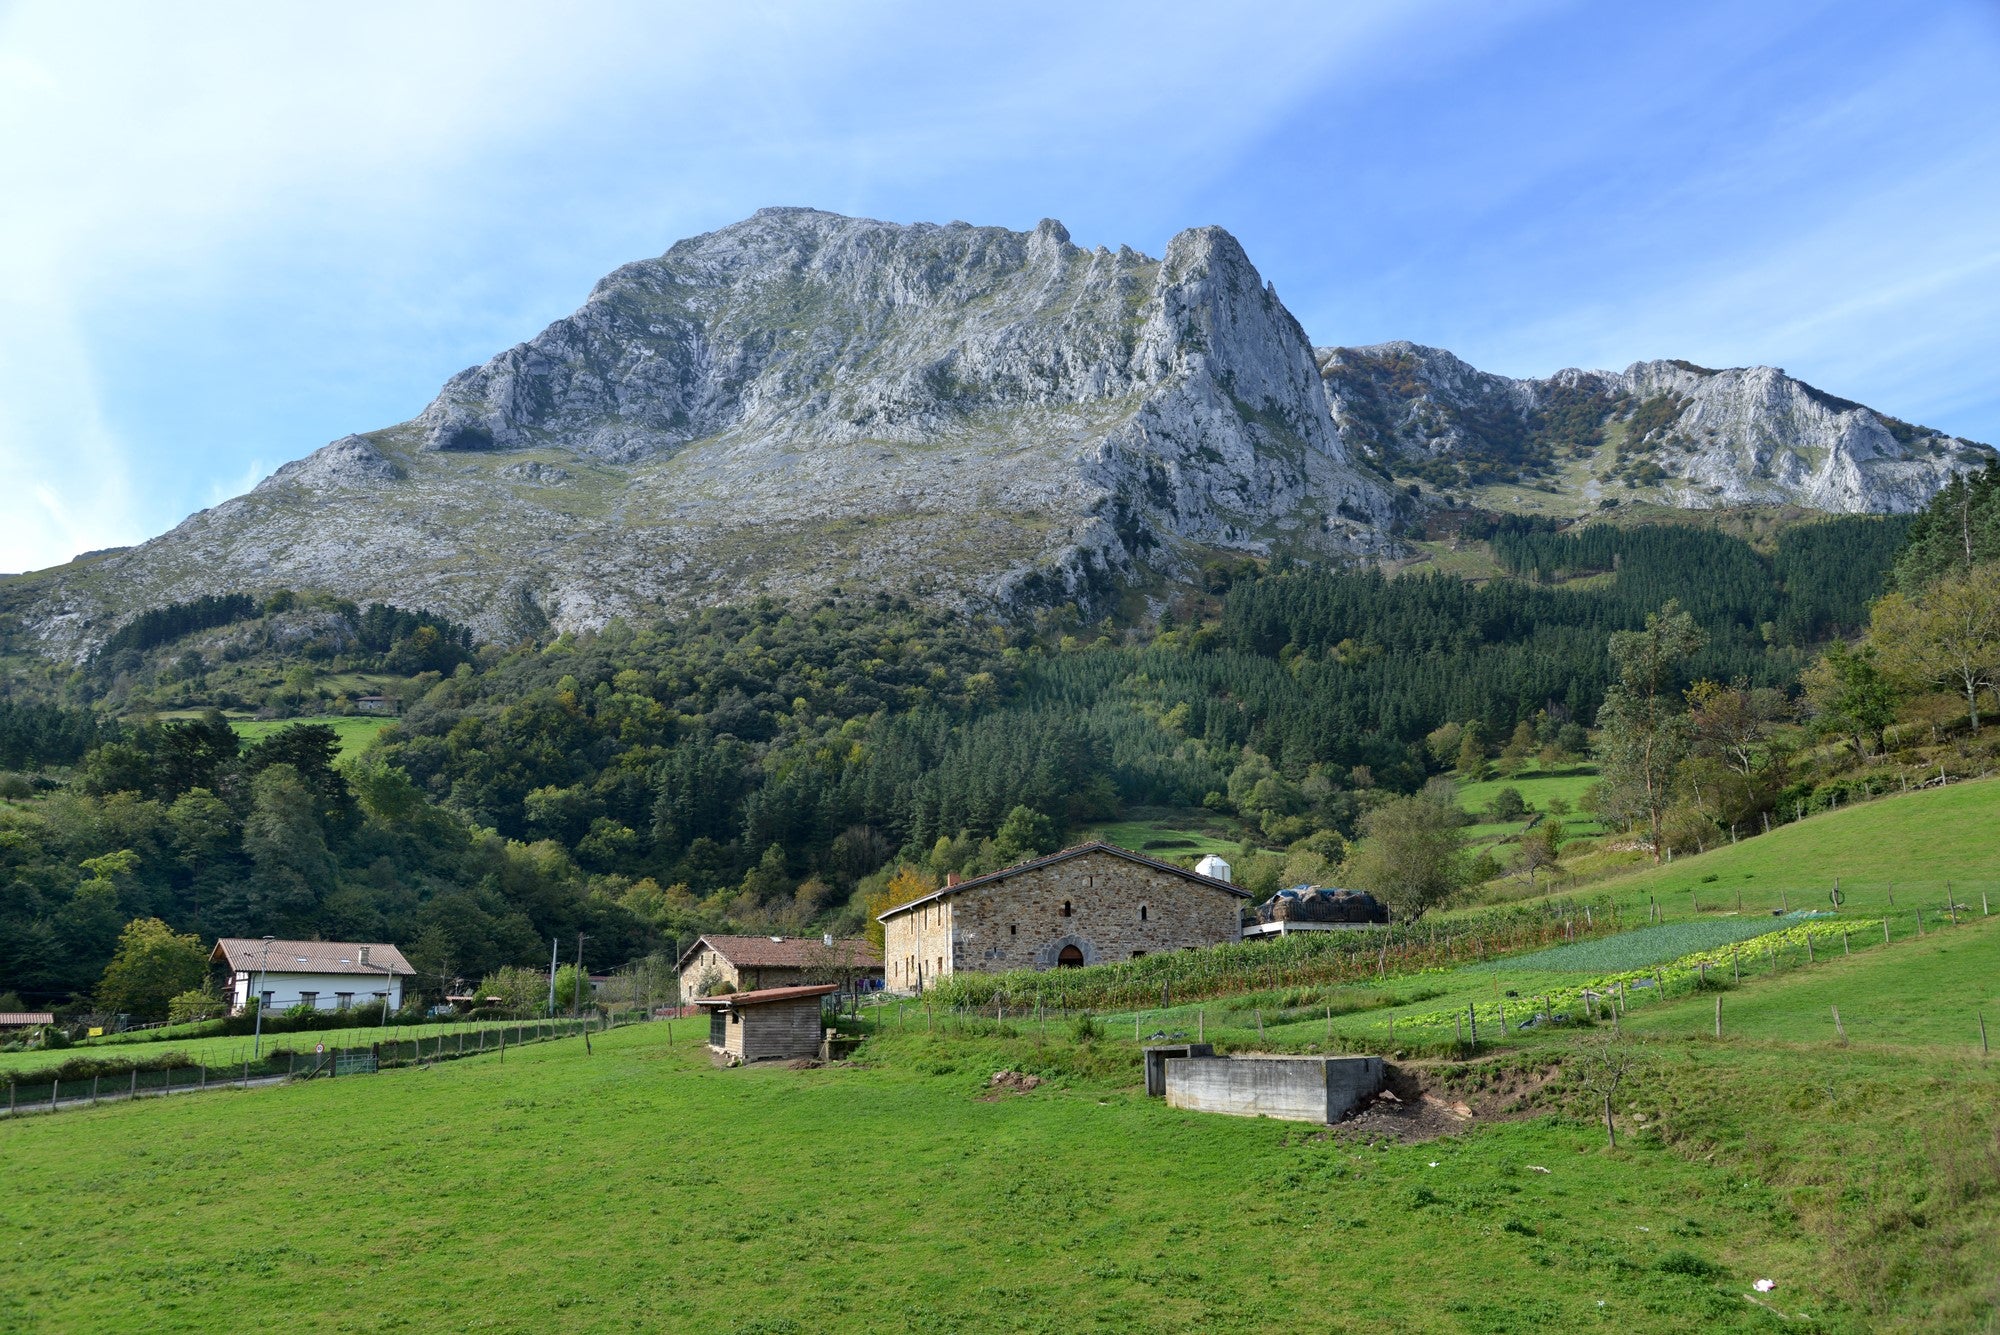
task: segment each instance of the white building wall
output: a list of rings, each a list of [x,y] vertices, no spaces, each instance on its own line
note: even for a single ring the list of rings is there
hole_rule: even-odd
[[[272,1012],[287,1010],[299,1004],[307,993],[316,993],[313,1004],[320,1010],[339,1009],[341,994],[351,994],[350,1005],[357,1006],[371,1004],[387,989],[390,1009],[402,1006],[403,977],[384,975],[285,973],[274,968],[261,974],[255,969],[235,974],[232,981],[232,1009],[242,1009],[259,990],[271,994],[265,1011]]]

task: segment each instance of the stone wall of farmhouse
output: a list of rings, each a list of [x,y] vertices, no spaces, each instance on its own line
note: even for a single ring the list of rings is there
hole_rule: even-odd
[[[1240,897],[1105,853],[1092,853],[977,886],[897,917],[884,924],[889,988],[908,991],[959,970],[987,972],[1057,967],[1064,947],[1075,947],[1085,964],[1119,961],[1146,954],[1213,945],[1240,939]]]

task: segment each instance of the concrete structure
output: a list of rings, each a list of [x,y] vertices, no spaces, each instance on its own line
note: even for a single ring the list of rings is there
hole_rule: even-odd
[[[1213,1046],[1206,1043],[1182,1043],[1143,1047],[1143,1061],[1146,1092],[1151,1097],[1164,1097],[1166,1085],[1165,1064],[1169,1058],[1214,1056]]]
[[[226,938],[219,940],[211,955],[211,963],[225,965],[229,971],[228,991],[233,1012],[241,1012],[255,995],[260,998],[264,1012],[284,1011],[303,1004],[319,1010],[333,1010],[385,1001],[392,1010],[402,1006],[404,979],[415,977],[415,972],[395,946],[381,943],[354,943]]]
[[[883,974],[882,953],[866,939],[809,937],[703,935],[684,952],[677,963],[682,1000],[691,1001],[707,990],[709,994],[832,983],[843,992],[879,990]]]
[[[714,1055],[732,1065],[768,1060],[818,1057],[821,1053],[823,1033],[822,1000],[838,991],[836,984],[775,988],[695,999],[695,1004],[708,1011],[710,1019],[709,1048]]]
[[[1203,857],[1195,864],[1195,870],[1198,874],[1227,883],[1233,881],[1231,864],[1218,855],[1210,854]]]
[[[883,914],[888,987],[915,992],[953,973],[1067,967],[1130,959],[1152,953],[1205,947],[1241,939],[1241,905],[1250,896],[1228,883],[1107,844],[1092,843],[948,886]]]
[[[1165,1098],[1170,1106],[1187,1110],[1333,1124],[1383,1088],[1385,1076],[1382,1059],[1372,1056],[1305,1057],[1283,1056],[1216,1057],[1190,1056],[1165,1059]]]

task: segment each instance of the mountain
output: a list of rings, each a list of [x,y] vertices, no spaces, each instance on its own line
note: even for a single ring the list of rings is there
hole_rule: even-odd
[[[1393,476],[1417,479],[1458,498],[1503,509],[1523,508],[1527,490],[1556,498],[1535,507],[1587,512],[1641,499],[1686,509],[1794,504],[1834,513],[1912,513],[1951,479],[1996,457],[1992,447],[1918,427],[1826,393],[1771,367],[1713,370],[1674,360],[1635,363],[1621,373],[1570,369],[1542,379],[1514,379],[1477,370],[1449,352],[1403,341],[1365,347],[1315,349],[1335,421],[1356,457]]]
[[[687,241],[603,278],[577,312],[448,383],[415,420],[338,440],[150,542],[0,583],[0,607],[47,650],[78,657],[138,611],[200,596],[291,587],[432,610],[497,638],[770,595],[788,600],[838,591],[896,591],[945,607],[996,608],[1074,599],[1089,608],[1188,577],[1211,549],[1369,558],[1399,552],[1398,528],[1429,504],[1585,512],[1629,497],[1685,506],[1783,502],[1836,511],[1906,511],[1990,451],[1830,397],[1770,369],[1713,372],[1671,361],[1522,381],[1478,372],[1448,353],[1405,343],[1317,350],[1229,233],[1207,226],[1175,235],[1162,258],[1076,246],[1054,220],[1025,233],[961,223],[901,225],[784,207]]]
[[[962,224],[903,226],[801,209],[770,209],[607,276],[575,314],[451,381],[413,422],[339,440],[144,546],[40,576],[21,613],[49,646],[74,651],[99,639],[132,610],[209,593],[294,586],[436,610],[492,636],[771,594],[889,587],[951,606],[1071,599],[1102,603],[1124,582],[1185,573],[1203,547],[1382,552],[1398,502],[1383,479],[1352,464],[1329,415],[1309,340],[1230,235],[1214,227],[1180,232],[1158,261],[1129,250],[1081,250],[1053,220],[1025,233]]]

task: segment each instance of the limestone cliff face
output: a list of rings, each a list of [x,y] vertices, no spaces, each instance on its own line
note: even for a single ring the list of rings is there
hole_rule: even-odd
[[[1916,426],[1832,396],[1770,367],[1713,370],[1671,360],[1636,363],[1622,372],[1565,370],[1543,379],[1517,379],[1481,372],[1444,350],[1399,342],[1358,348],[1316,350],[1332,414],[1357,457],[1393,474],[1418,476],[1449,492],[1482,493],[1520,484],[1558,490],[1583,510],[1626,499],[1655,501],[1684,508],[1790,504],[1839,513],[1901,513],[1920,509],[1954,474],[1983,466],[1994,454],[1992,447]]]
[[[963,224],[903,226],[800,209],[771,209],[608,275],[575,314],[451,381],[413,422],[340,440],[135,550],[37,576],[25,616],[53,647],[79,653],[138,608],[212,592],[298,587],[439,610],[497,637],[549,622],[568,629],[762,593],[785,597],[883,587],[961,607],[1111,595],[1124,581],[1176,576],[1204,546],[1362,553],[1385,550],[1396,500],[1384,482],[1348,458],[1306,336],[1228,233],[1208,227],[1176,235],[1163,257],[1077,248],[1053,220],[1025,233]]]

